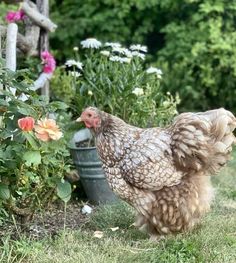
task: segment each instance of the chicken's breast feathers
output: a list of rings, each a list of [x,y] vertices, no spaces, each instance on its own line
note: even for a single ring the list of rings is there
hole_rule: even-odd
[[[151,129],[146,129],[139,133],[139,138],[130,145],[126,150],[122,160],[119,163],[120,170],[122,175],[124,179],[132,185],[138,188],[152,190],[158,190],[166,186],[170,186],[175,185],[180,183],[180,179],[184,176],[183,172],[179,172],[177,171],[173,161],[172,154],[170,146],[170,135],[166,131],[156,128]]]

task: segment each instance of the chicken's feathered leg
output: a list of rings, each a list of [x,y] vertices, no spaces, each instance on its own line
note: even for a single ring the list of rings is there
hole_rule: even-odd
[[[182,183],[178,185],[170,187],[166,187],[158,191],[154,192],[155,200],[151,201],[146,207],[142,202],[142,199],[135,203],[135,208],[139,211],[139,215],[137,218],[136,225],[141,230],[146,230],[153,239],[154,235],[158,236],[172,233],[176,233],[181,231],[185,231],[193,227],[197,223],[201,216],[210,209],[210,203],[213,197],[213,189],[211,185],[209,177],[184,177]]]

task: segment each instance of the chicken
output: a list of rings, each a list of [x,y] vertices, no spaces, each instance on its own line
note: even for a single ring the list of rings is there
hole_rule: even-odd
[[[135,225],[141,229],[147,231],[153,240],[163,235],[176,233],[190,229],[197,223],[202,215],[209,210],[211,201],[213,197],[213,190],[210,180],[210,176],[218,172],[229,160],[233,145],[236,141],[233,132],[236,126],[236,119],[232,113],[222,108],[201,113],[182,113],[174,119],[173,124],[166,128],[150,128],[144,129],[135,127],[128,124],[116,117],[92,107],[89,107],[83,111],[78,121],[83,121],[87,128],[91,129],[96,139],[96,146],[109,184],[113,191],[137,210],[137,217]]]

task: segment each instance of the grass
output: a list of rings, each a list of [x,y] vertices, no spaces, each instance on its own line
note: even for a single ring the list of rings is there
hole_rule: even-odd
[[[77,231],[66,230],[53,239],[49,237],[40,241],[34,241],[22,236],[17,240],[10,240],[7,236],[3,239],[0,254],[0,262],[7,263],[24,263],[28,262],[37,263],[125,263],[133,262],[138,263],[231,263],[236,263],[236,177],[235,173],[236,167],[236,152],[235,157],[228,167],[224,169],[221,174],[213,178],[213,182],[216,190],[216,197],[211,212],[204,217],[201,224],[194,230],[188,233],[171,236],[157,243],[149,241],[147,236],[131,226],[133,219],[133,210],[123,202],[115,205],[100,207],[91,218],[88,224]],[[103,232],[104,236],[100,239],[93,237],[95,229]],[[120,227],[117,231],[112,232],[111,227]]]

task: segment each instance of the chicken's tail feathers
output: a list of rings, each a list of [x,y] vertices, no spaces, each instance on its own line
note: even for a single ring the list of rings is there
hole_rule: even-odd
[[[236,118],[232,113],[222,108],[201,113],[184,113],[179,115],[174,121],[174,123],[170,130],[172,134],[172,140],[171,144],[175,162],[178,168],[187,172],[192,173],[214,174],[220,170],[220,168],[224,166],[230,158],[230,152],[231,154],[233,144],[236,144],[236,139],[233,132],[236,127]]]

